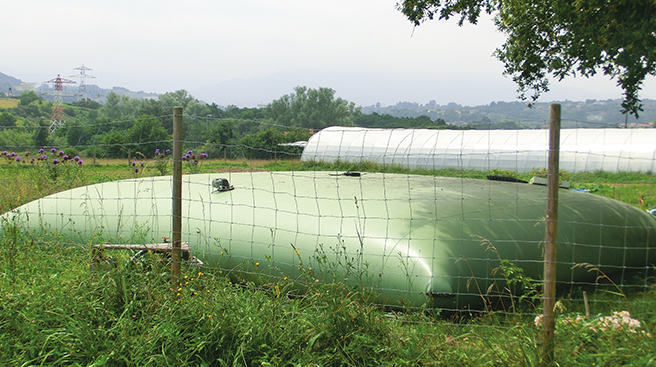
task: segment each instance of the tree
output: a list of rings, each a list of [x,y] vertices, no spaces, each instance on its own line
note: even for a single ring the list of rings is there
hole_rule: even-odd
[[[300,140],[308,140],[311,136],[308,130],[302,129],[293,129],[290,131],[282,131],[275,128],[269,128],[253,134],[248,134],[239,140],[244,149],[243,153],[245,157],[253,159],[275,159],[283,157],[287,158],[292,157],[299,157],[301,152],[297,147],[282,146],[279,144],[290,143]]]
[[[101,108],[101,104],[95,101],[88,98],[84,98],[86,99],[79,100],[75,105],[78,107],[82,107],[93,110],[97,110]]]
[[[125,132],[118,130],[113,130],[104,135],[102,141],[102,145],[106,156],[110,158],[123,158],[125,155],[125,151],[124,147],[125,141]]]
[[[67,122],[65,127],[66,129],[66,140],[69,146],[77,146],[88,145],[90,140],[93,135],[91,130],[88,126],[88,123],[84,124],[78,121],[72,121],[71,123]]]
[[[140,106],[140,100],[131,99],[127,96],[122,96],[114,92],[110,92],[106,98],[106,103],[99,109],[101,117],[106,117],[112,120],[127,120],[135,117]],[[127,128],[127,126],[121,126],[121,128]]]
[[[27,106],[31,104],[31,103],[40,99],[40,97],[33,91],[29,91],[27,92],[23,92],[19,97],[20,105],[23,106]]]
[[[0,127],[15,127],[16,125],[17,118],[11,114],[7,112],[3,112],[0,116]]]
[[[294,93],[284,96],[268,105],[266,115],[278,124],[288,126],[319,129],[329,126],[339,125],[340,126],[351,126],[353,123],[353,117],[357,110],[353,102],[349,102],[341,98],[335,98],[335,90],[328,88],[313,89],[305,87],[296,87]]]
[[[156,149],[164,150],[171,147],[171,137],[163,126],[161,121],[153,116],[149,115],[140,115],[134,125],[128,131],[126,143],[130,152],[140,152],[146,156],[152,156]]]
[[[39,125],[36,129],[32,137],[34,147],[40,147],[45,148],[47,145],[47,141],[49,134],[49,124],[46,120],[42,119],[39,121]]]
[[[494,54],[505,66],[504,74],[511,76],[517,85],[520,98],[526,99],[526,93],[532,91],[531,104],[537,100],[541,94],[549,90],[548,77],[553,76],[558,80],[579,74],[588,78],[600,72],[615,79],[624,92],[623,112],[637,116],[642,107],[638,93],[645,78],[656,73],[656,5],[653,0],[594,0],[578,1],[556,0],[404,0],[397,8],[415,24],[436,18],[445,20],[458,15],[460,26],[466,21],[476,24],[482,12],[493,14],[498,29],[507,35],[507,40]]]
[[[185,110],[190,102],[196,99],[185,90],[177,90],[179,91],[165,93],[159,96],[159,102],[163,110],[168,111],[172,111],[174,107],[183,107]]]

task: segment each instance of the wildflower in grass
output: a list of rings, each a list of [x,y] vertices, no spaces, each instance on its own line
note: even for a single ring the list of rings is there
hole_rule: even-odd
[[[14,159],[18,162],[22,161],[21,160],[21,157],[19,156],[18,156]]]
[[[54,147],[52,148],[51,149],[51,154],[53,154],[58,150]]]
[[[55,165],[59,163],[59,162],[56,158],[54,159],[53,159],[52,163]]]
[[[39,152],[40,153],[44,153],[45,150],[43,148],[39,149],[38,153]]]
[[[28,156],[29,158],[30,153],[29,152],[25,152],[26,159]]]
[[[130,164],[134,167],[135,165],[136,167],[136,161],[132,161]]]
[[[166,154],[170,154],[171,150],[170,152],[170,149],[166,149],[165,152]]]
[[[188,150],[187,153],[187,155],[189,155],[193,154],[193,150]]]
[[[158,147],[155,151],[155,154],[158,155],[160,154],[160,150]]]
[[[539,315],[534,318],[534,322],[535,326],[539,326],[541,324],[543,317],[543,315],[541,314]]]
[[[577,315],[576,317],[568,316],[556,319],[556,329],[560,326],[581,327],[595,333],[602,332],[608,332],[624,330],[629,333],[636,334],[640,331],[642,335],[650,336],[650,334],[643,330],[638,330],[642,326],[639,320],[631,318],[629,311],[615,311],[609,316],[599,316],[591,320],[589,320],[581,315]],[[543,315],[537,315],[534,320],[535,325],[538,326],[542,324]]]
[[[80,157],[78,156],[76,156],[72,159],[77,162],[80,160]]]
[[[202,159],[208,158],[208,154],[206,153],[201,153],[200,156],[201,160]]]
[[[59,151],[58,155],[61,157],[62,157],[66,154],[62,151]]]
[[[79,165],[82,165],[83,164],[83,160],[80,159],[78,162]]]

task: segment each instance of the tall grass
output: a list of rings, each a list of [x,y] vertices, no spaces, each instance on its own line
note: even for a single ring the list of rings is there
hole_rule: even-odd
[[[3,255],[0,270],[0,361],[3,366],[299,366],[368,366],[372,365],[411,366],[505,365],[510,366],[530,366],[538,364],[539,348],[538,328],[534,324],[534,313],[489,313],[443,319],[433,310],[390,311],[369,303],[357,289],[338,283],[312,285],[304,296],[288,297],[291,280],[284,280],[259,288],[250,283],[235,285],[221,271],[188,266],[176,283],[172,284],[166,261],[154,254],[145,255],[144,262],[132,263],[127,252],[119,252],[117,266],[94,271],[89,261],[96,254],[85,247],[67,245],[53,236],[35,237],[6,222],[0,244]],[[631,316],[642,320],[641,327],[634,332],[627,327],[600,331],[598,318],[576,318],[580,313],[567,310],[568,305],[561,304],[558,327],[556,360],[562,365],[575,366],[606,365],[646,365],[656,358],[656,343],[650,334],[655,326],[653,291],[620,302],[620,307],[631,310]],[[14,258],[7,262],[8,252]]]

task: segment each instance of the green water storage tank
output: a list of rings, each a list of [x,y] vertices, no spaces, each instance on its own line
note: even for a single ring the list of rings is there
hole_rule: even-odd
[[[380,304],[418,306],[429,304],[444,308],[481,307],[481,294],[498,292],[499,276],[491,275],[502,259],[507,259],[523,269],[528,277],[541,280],[546,198],[546,187],[519,183],[383,173],[341,174],[325,172],[244,172],[183,175],[183,241],[189,242],[192,253],[209,266],[227,269],[243,277],[313,277],[322,282],[328,272],[375,288]],[[172,177],[149,177],[97,184],[66,191],[40,199],[17,208],[15,212],[28,229],[57,231],[76,243],[153,243],[171,235],[172,211]],[[572,269],[575,264],[590,263],[610,275],[621,277],[625,269],[644,269],[656,261],[656,220],[652,215],[624,203],[584,193],[561,190],[559,194],[558,255],[558,281],[560,286],[571,287],[594,281],[597,275],[582,268]],[[326,272],[330,265],[336,271]]]

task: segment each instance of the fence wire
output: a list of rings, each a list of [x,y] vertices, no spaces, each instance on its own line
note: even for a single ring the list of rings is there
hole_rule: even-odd
[[[452,138],[444,149],[439,134],[454,136],[463,132],[435,131],[433,140],[423,130],[410,131],[400,140],[383,130],[367,130],[355,140],[348,130],[336,130],[331,139],[318,139],[314,131],[245,120],[184,115],[183,240],[205,269],[222,272],[241,285],[261,287],[287,279],[296,281],[296,297],[315,284],[346,282],[350,287],[372,291],[375,304],[387,309],[441,310],[452,313],[493,310],[538,316],[539,312],[546,187],[539,185],[544,168],[527,157],[546,157],[546,141],[527,142],[521,133],[509,134],[496,152],[491,145],[499,142],[499,131],[476,131],[475,148],[468,148],[465,138]],[[45,146],[20,144],[3,146],[1,212],[14,211],[25,230],[57,232],[67,241],[84,245],[111,243],[142,244],[162,243],[171,233],[171,142],[168,130],[173,115],[89,124],[86,133],[68,125]],[[652,291],[656,258],[656,218],[647,212],[655,206],[653,169],[656,158],[643,142],[650,139],[651,129],[607,130],[602,140],[573,142],[565,153],[586,162],[614,162],[612,170],[565,169],[561,177],[572,186],[562,190],[559,224],[558,295],[565,302],[581,305],[585,291],[594,310],[619,309],[631,295]],[[282,145],[310,139],[319,141],[312,154],[298,146]],[[85,133],[105,138],[78,145]],[[13,128],[34,135],[41,126]],[[384,134],[383,139],[368,140],[366,134]],[[653,298],[637,298],[636,302],[654,304]],[[621,132],[623,145],[612,140]],[[582,136],[587,132],[581,128],[572,134]],[[540,137],[540,131],[524,131]],[[618,164],[624,158],[631,164]]]

